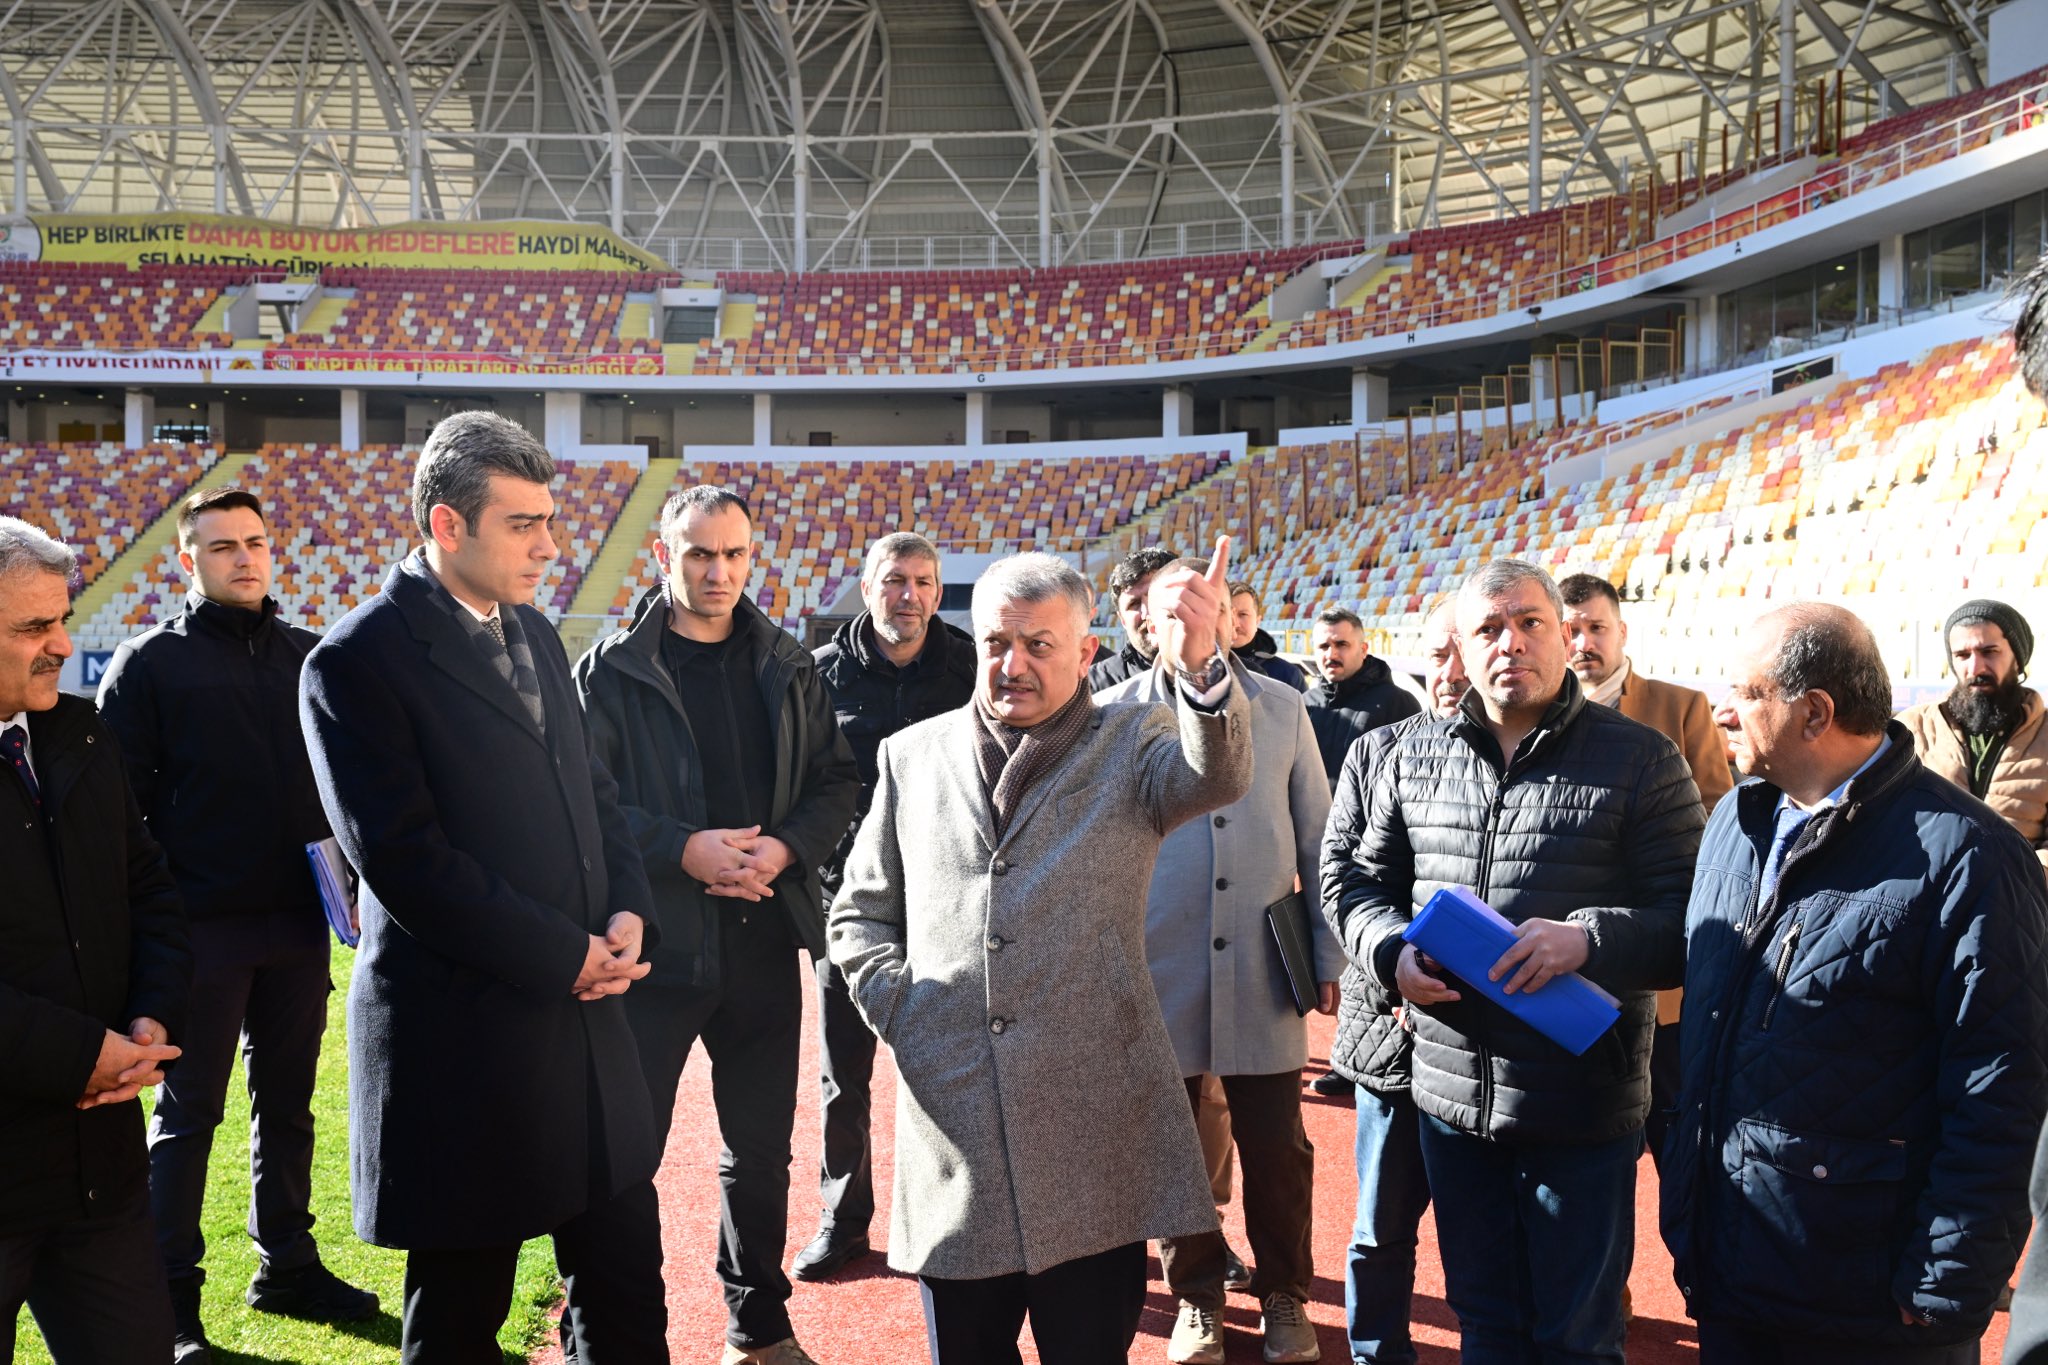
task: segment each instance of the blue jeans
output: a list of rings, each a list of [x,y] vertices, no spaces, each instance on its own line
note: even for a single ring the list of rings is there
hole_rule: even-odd
[[[1419,1223],[1431,1200],[1418,1135],[1417,1112],[1406,1093],[1383,1097],[1361,1084],[1355,1091],[1356,1117],[1355,1159],[1358,1181],[1356,1216],[1347,1260],[1346,1317],[1350,1356],[1361,1365],[1413,1365],[1418,1357],[1409,1332]]]
[[[1436,1208],[1437,1229],[1450,1305],[1459,1321],[1463,1365],[1624,1365],[1622,1297],[1633,1255],[1636,1165],[1644,1144],[1641,1130],[1605,1142],[1585,1145],[1498,1142],[1466,1134],[1426,1114],[1420,1116],[1420,1144]]]

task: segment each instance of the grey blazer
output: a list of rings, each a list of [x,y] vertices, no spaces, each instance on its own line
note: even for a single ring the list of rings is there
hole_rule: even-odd
[[[1183,1075],[1268,1075],[1301,1068],[1307,1061],[1307,1027],[1296,1009],[1263,911],[1295,889],[1297,874],[1309,897],[1318,981],[1339,981],[1345,961],[1341,946],[1319,911],[1320,848],[1332,796],[1303,696],[1277,680],[1233,670],[1250,703],[1254,774],[1250,792],[1209,819],[1190,821],[1166,836],[1149,887],[1146,943],[1148,965]],[[1164,699],[1171,675],[1155,668],[1097,693],[1097,703]]]
[[[1243,688],[1234,686],[1219,712],[1141,703],[1103,706],[1072,751],[1028,792],[1000,842],[976,771],[972,711],[966,708],[912,726],[882,744],[874,801],[857,834],[829,920],[828,946],[868,1024],[893,1051],[899,1076],[890,1266],[902,1271],[956,1279],[1034,1272],[1139,1240],[1204,1232],[1218,1225],[1179,1068],[1144,964],[1144,896],[1162,837],[1189,818],[1239,799],[1251,784],[1250,709]]]

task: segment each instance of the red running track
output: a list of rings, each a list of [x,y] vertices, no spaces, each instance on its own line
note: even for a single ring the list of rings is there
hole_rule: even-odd
[[[674,1127],[660,1175],[672,1355],[677,1365],[701,1365],[721,1358],[725,1313],[714,1269],[718,1211],[717,1160],[720,1144],[710,1091],[708,1062],[700,1046],[685,1069]],[[872,1236],[878,1251],[823,1286],[796,1283],[791,1313],[799,1339],[821,1365],[922,1365],[928,1361],[916,1280],[889,1271],[880,1252],[887,1241],[895,1081],[886,1048],[878,1056],[874,1100],[878,1212]],[[1345,1365],[1348,1357],[1343,1331],[1343,1269],[1356,1189],[1352,1160],[1353,1110],[1305,1091],[1306,1124],[1317,1154],[1314,1236],[1316,1274],[1311,1311],[1328,1365]],[[1646,1157],[1639,1175],[1637,1252],[1631,1283],[1636,1316],[1627,1341],[1631,1365],[1675,1365],[1697,1361],[1696,1338],[1671,1279],[1670,1261],[1656,1232],[1656,1179]],[[816,1231],[818,1212],[815,1173],[819,1140],[815,996],[807,990],[786,1264]],[[1455,1323],[1445,1301],[1432,1220],[1425,1218],[1413,1312],[1421,1365],[1456,1365]],[[1174,1311],[1154,1259],[1147,1308],[1131,1358],[1140,1365],[1162,1362]],[[1225,1315],[1231,1365],[1259,1363],[1258,1304],[1245,1295],[1233,1293]],[[1311,1076],[1323,1070],[1334,1022],[1310,1016]],[[1984,1359],[1998,1360],[2007,1320],[1998,1314],[1985,1340]],[[1226,1229],[1235,1247],[1247,1251],[1241,1210],[1226,1212]],[[553,1348],[537,1357],[537,1365],[560,1365]],[[1023,1357],[1036,1362],[1026,1328]]]

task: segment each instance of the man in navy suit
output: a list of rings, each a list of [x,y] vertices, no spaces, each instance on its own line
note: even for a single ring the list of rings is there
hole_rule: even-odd
[[[412,488],[415,519],[427,544],[393,568],[380,595],[349,613],[306,659],[300,705],[321,797],[343,851],[361,874],[362,945],[348,1004],[354,1211],[358,1234],[374,1244],[407,1249],[402,1357],[410,1365],[495,1365],[520,1242],[551,1234],[566,1288],[563,1342],[583,1365],[668,1361],[651,1112],[621,994],[648,970],[640,958],[657,934],[641,858],[616,809],[614,780],[591,753],[558,635],[530,602],[553,559],[553,461],[528,432],[493,414],[468,412],[443,420],[422,449]]]

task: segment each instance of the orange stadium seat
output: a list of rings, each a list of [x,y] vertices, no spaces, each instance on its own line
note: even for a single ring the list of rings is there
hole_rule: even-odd
[[[90,583],[221,457],[218,448],[201,445],[156,445],[131,450],[117,445],[68,444],[59,446],[0,445],[0,506],[70,545],[79,553],[84,581]]]

